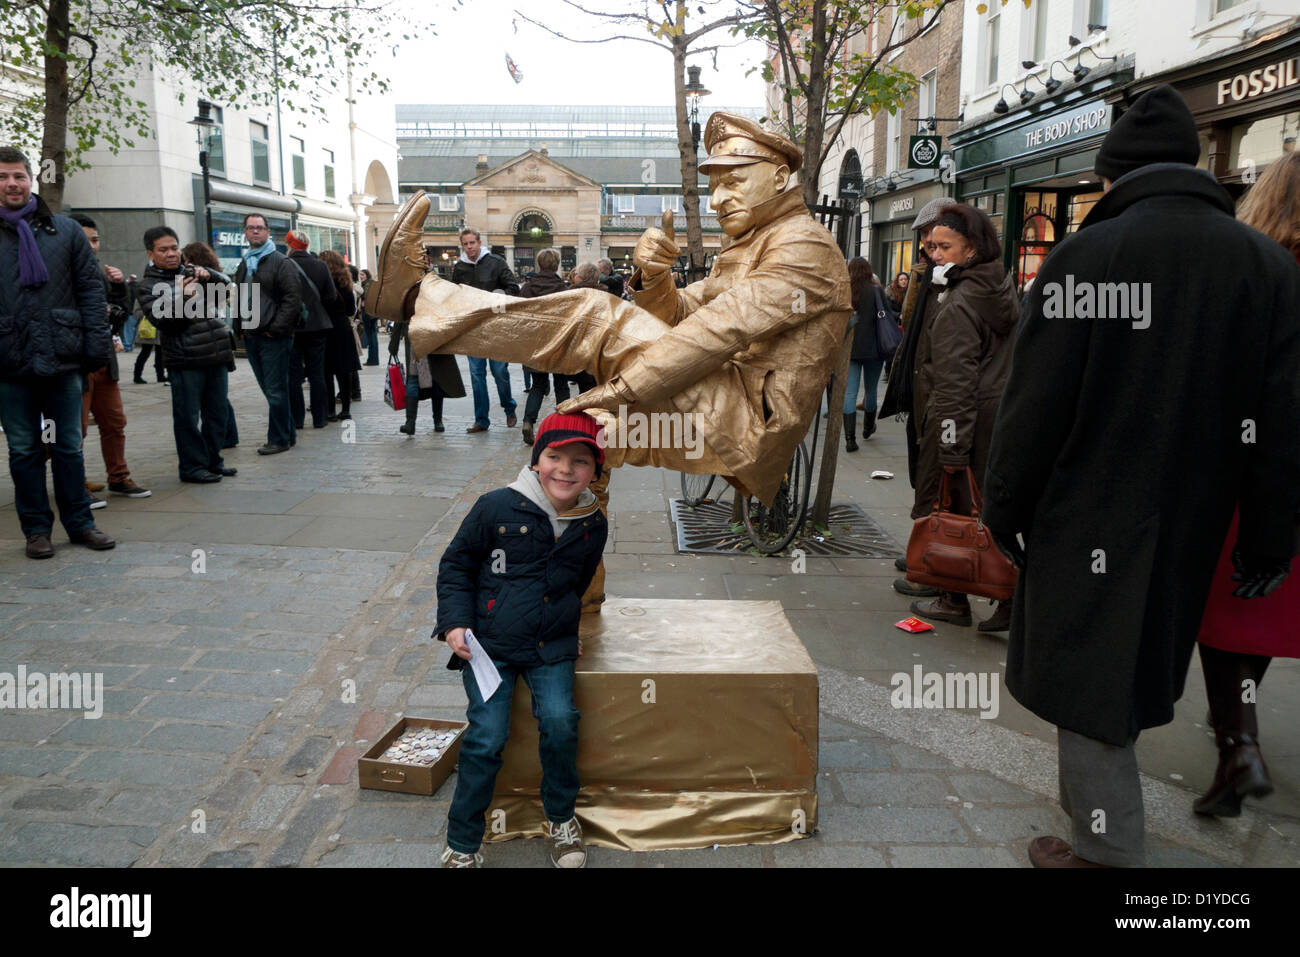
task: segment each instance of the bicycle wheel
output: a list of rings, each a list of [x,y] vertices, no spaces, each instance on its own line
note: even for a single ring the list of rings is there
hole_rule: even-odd
[[[682,472],[680,476],[682,494],[685,504],[691,507],[695,507],[707,500],[708,495],[717,476],[713,474],[697,474]]]
[[[796,448],[794,456],[770,509],[754,498],[746,498],[742,504],[742,518],[751,541],[761,553],[769,555],[781,552],[795,539],[805,520],[810,490],[811,471],[806,450],[801,442]]]

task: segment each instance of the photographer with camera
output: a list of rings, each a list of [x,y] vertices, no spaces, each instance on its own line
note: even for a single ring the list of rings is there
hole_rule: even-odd
[[[143,241],[152,261],[139,287],[138,296],[147,316],[160,332],[165,365],[172,377],[172,420],[181,482],[208,484],[236,474],[236,469],[225,467],[221,453],[225,443],[230,414],[227,399],[228,373],[233,357],[232,339],[223,315],[230,280],[216,269],[184,262],[176,233],[164,225],[146,230]]]
[[[138,486],[131,478],[125,458],[125,434],[126,420],[119,387],[119,370],[115,343],[110,341],[106,366],[85,376],[82,403],[81,425],[83,437],[88,434],[89,416],[93,413],[100,437],[101,450],[107,473],[109,492],[133,498],[149,497],[150,490]],[[101,264],[99,272],[104,285],[109,325],[114,340],[122,335],[123,327],[130,314],[131,293],[123,273],[115,267]],[[74,214],[71,218],[80,225],[90,244],[92,250],[98,257],[100,240],[96,223],[85,214]],[[90,493],[91,509],[106,507],[105,501]],[[87,493],[102,491],[105,485],[86,481]]]

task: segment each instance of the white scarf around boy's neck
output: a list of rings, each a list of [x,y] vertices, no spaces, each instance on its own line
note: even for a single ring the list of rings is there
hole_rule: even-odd
[[[515,482],[511,483],[508,487],[523,494],[540,507],[548,516],[556,539],[561,536],[570,521],[587,513],[596,500],[594,493],[589,489],[585,489],[581,492],[575,505],[562,516],[551,502],[541,484],[539,474],[529,466],[524,466]]]

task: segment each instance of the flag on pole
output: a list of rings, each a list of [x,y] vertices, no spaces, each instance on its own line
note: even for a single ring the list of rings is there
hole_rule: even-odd
[[[523,78],[523,72],[517,65],[508,52],[505,55],[507,69],[517,85],[521,83]]]

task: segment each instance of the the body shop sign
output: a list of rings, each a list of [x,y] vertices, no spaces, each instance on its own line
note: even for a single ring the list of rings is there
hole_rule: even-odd
[[[1112,110],[1108,105],[1099,100],[1093,100],[1064,111],[1035,118],[1031,121],[973,142],[953,146],[957,169],[967,170],[997,163],[1005,163],[1026,155],[1055,148],[1076,141],[1083,141],[1104,134],[1110,127]]]
[[[1040,147],[1070,140],[1079,136],[1095,133],[1109,128],[1110,107],[1103,104],[1084,108],[1067,115],[1038,125],[1023,132],[1024,146],[1027,151]]]

